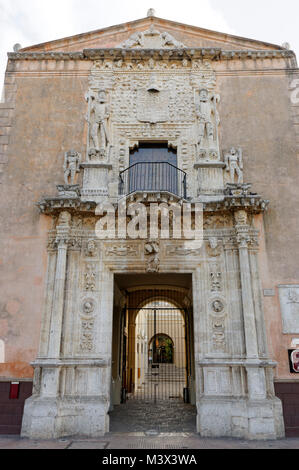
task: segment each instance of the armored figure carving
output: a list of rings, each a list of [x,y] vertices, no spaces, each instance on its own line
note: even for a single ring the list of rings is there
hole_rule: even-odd
[[[230,174],[231,183],[235,183],[235,173],[237,176],[238,180],[238,184],[243,183],[243,161],[242,150],[241,148],[237,149],[233,147],[232,149],[231,147],[230,153],[226,154],[225,157],[226,171],[231,173]]]
[[[209,93],[207,89],[202,89],[199,93],[199,103],[196,107],[196,112],[198,119],[198,152],[204,148],[204,141],[206,137],[208,141],[209,147],[214,147],[214,134],[213,115],[215,112],[212,105],[212,99],[209,98]]]
[[[79,173],[80,171],[81,155],[77,152],[76,152],[72,150],[70,151],[65,153],[64,166],[63,165],[64,172],[64,176],[65,184],[68,185],[74,185],[75,181],[76,173]]]
[[[110,108],[107,102],[106,90],[100,90],[97,98],[91,96],[90,111],[89,121],[90,127],[90,137],[96,151],[102,151],[107,149],[109,145],[110,141],[108,131],[108,120],[110,116]]]

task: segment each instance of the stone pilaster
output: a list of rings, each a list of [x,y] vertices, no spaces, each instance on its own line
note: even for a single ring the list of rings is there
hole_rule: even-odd
[[[258,341],[256,325],[253,291],[252,281],[249,257],[248,245],[250,241],[249,227],[247,224],[247,213],[243,210],[235,212],[235,225],[236,237],[239,253],[240,274],[241,284],[241,291],[243,315],[246,353],[246,361],[248,365],[247,369],[248,389],[249,399],[266,399],[266,389],[265,370],[259,368],[257,363],[259,358]]]
[[[245,211],[238,211],[235,216],[236,218],[236,224],[235,228],[236,232],[236,237],[239,253],[240,274],[241,284],[241,290],[243,314],[245,338],[246,350],[247,359],[254,359],[258,358],[258,347],[256,326],[252,287],[251,273],[250,268],[248,248],[248,244],[250,240],[249,231],[249,227],[247,224],[247,216]]]
[[[58,250],[57,257],[55,278],[52,311],[49,346],[48,356],[52,358],[59,358],[60,354],[61,338],[64,304],[64,296],[66,276],[66,268],[69,227],[57,227],[57,237],[56,241],[58,245]]]

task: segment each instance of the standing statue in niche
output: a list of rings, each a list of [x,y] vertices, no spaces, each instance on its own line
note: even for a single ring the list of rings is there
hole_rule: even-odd
[[[209,148],[213,148],[215,145],[214,129],[213,120],[213,116],[215,113],[215,109],[213,109],[213,101],[217,97],[210,98],[209,93],[207,89],[202,89],[199,93],[199,102],[196,106],[196,112],[198,119],[198,154],[202,149],[206,148],[205,143],[206,139]],[[216,121],[218,121],[218,117],[216,116]]]
[[[91,96],[90,109],[89,113],[90,135],[90,140],[92,141],[94,149],[98,152],[106,152],[106,150],[109,146],[110,142],[108,131],[108,120],[110,116],[110,108],[107,102],[106,90],[100,90],[97,97]]]
[[[238,179],[237,183],[242,185],[243,181],[243,159],[242,150],[241,148],[237,149],[233,147],[232,149],[231,147],[230,153],[226,154],[225,157],[226,171],[231,173],[230,174],[231,183],[235,183],[235,176],[236,174]]]
[[[81,155],[77,152],[76,152],[72,150],[65,153],[64,166],[63,165],[65,183],[67,186],[76,184],[75,183],[75,181],[76,173],[80,173]]]

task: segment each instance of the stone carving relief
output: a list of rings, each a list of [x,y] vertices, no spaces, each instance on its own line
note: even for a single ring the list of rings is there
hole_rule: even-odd
[[[138,245],[134,244],[116,244],[118,245],[106,246],[105,253],[107,257],[113,256],[122,257],[134,256],[138,256],[139,252],[139,248]]]
[[[65,153],[64,163],[63,167],[64,173],[64,177],[65,183],[67,186],[71,185],[71,186],[75,184],[75,180],[77,172],[78,173],[80,173],[81,155],[81,154],[73,150],[72,150]]]
[[[169,90],[161,90],[154,74],[151,74],[150,82],[146,89],[138,90],[137,95],[137,119],[141,122],[148,122],[152,124],[155,124],[159,122],[165,122],[169,120]]]
[[[86,265],[86,269],[84,275],[84,290],[89,291],[94,291],[96,287],[96,264],[94,263],[87,263]]]
[[[223,299],[218,297],[214,298],[210,302],[210,312],[211,335],[212,341],[211,339],[211,344],[213,351],[218,352],[224,352],[226,348],[226,336],[225,329],[226,331],[225,320],[225,303]]]
[[[219,313],[223,312],[224,308],[224,304],[223,304],[222,300],[216,299],[215,301],[214,299],[211,305],[213,312],[218,313]]]
[[[128,40],[123,43],[121,47],[125,49],[138,48],[150,49],[157,48],[173,49],[178,48],[184,48],[185,46],[174,38],[173,36],[166,32],[161,32],[155,29],[153,24],[149,29],[143,32],[134,33]]]
[[[199,91],[199,102],[196,108],[196,112],[198,120],[198,151],[204,149],[205,145],[204,143],[205,137],[208,139],[208,143],[211,148],[214,144],[214,127],[212,121],[212,110],[211,101],[209,98],[209,94],[207,89],[203,89]]]
[[[90,238],[87,242],[85,253],[85,256],[90,257],[92,258],[97,256],[98,252],[97,250],[97,246],[95,240],[91,239]]]
[[[202,251],[201,242],[199,242],[200,247],[196,249],[196,241],[193,242],[194,248],[190,247],[187,243],[180,245],[170,245],[166,247],[166,255],[169,256],[185,257],[188,256],[198,256],[202,255]]]
[[[222,273],[220,267],[218,263],[212,263],[210,266],[210,288],[211,292],[221,292],[222,290]]]
[[[242,184],[243,182],[243,155],[242,150],[241,148],[237,149],[233,147],[231,149],[229,153],[225,154],[225,158],[224,158],[226,166],[226,171],[229,172],[230,177],[230,181],[231,183],[235,183],[236,178],[237,180],[237,184]]]
[[[210,237],[206,247],[206,249],[208,257],[213,258],[219,257],[221,254],[221,249],[222,247],[218,238],[219,237]]]
[[[94,299],[85,299],[82,303],[82,310],[80,314],[80,324],[81,322],[80,329],[80,351],[87,353],[92,352],[94,348],[94,337],[95,315],[95,310],[96,304]]]
[[[150,240],[145,244],[144,249],[144,251],[147,263],[147,272],[151,273],[157,272],[159,271],[160,261],[160,249],[159,242],[157,241],[150,241]]]
[[[225,349],[226,344],[225,327],[225,322],[224,318],[213,318],[212,321],[212,338],[213,346],[214,350],[219,351],[224,351]]]
[[[71,214],[69,212],[65,211],[64,211],[60,213],[57,222],[57,227],[70,227],[71,222],[72,218]]]
[[[232,227],[232,219],[230,215],[223,214],[225,215],[211,215],[204,218],[204,230],[213,229],[225,228],[229,228]]]
[[[234,215],[235,219],[236,226],[237,225],[242,226],[247,225],[248,218],[247,213],[245,210],[238,210],[240,211],[236,211]]]
[[[91,159],[97,159],[95,158],[103,159],[109,155],[110,139],[108,122],[110,115],[110,107],[108,103],[106,90],[102,89],[96,94],[90,93],[87,98],[89,105],[87,120],[89,125],[89,131],[88,154]]]

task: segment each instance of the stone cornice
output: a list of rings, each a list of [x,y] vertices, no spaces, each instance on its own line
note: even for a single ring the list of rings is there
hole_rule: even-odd
[[[145,60],[149,59],[162,60],[180,60],[189,59],[212,60],[216,61],[223,60],[239,60],[278,59],[295,58],[295,52],[286,49],[278,50],[223,50],[219,48],[193,48],[171,49],[137,49],[109,48],[103,48],[101,49],[86,49],[81,52],[9,52],[8,59],[12,61],[23,60],[93,60],[91,61],[104,59],[107,60]]]
[[[71,213],[94,213],[97,205],[95,202],[82,202],[79,197],[75,198],[53,197],[45,198],[36,204],[39,208],[40,212],[46,215],[53,215],[61,212],[67,210]]]

